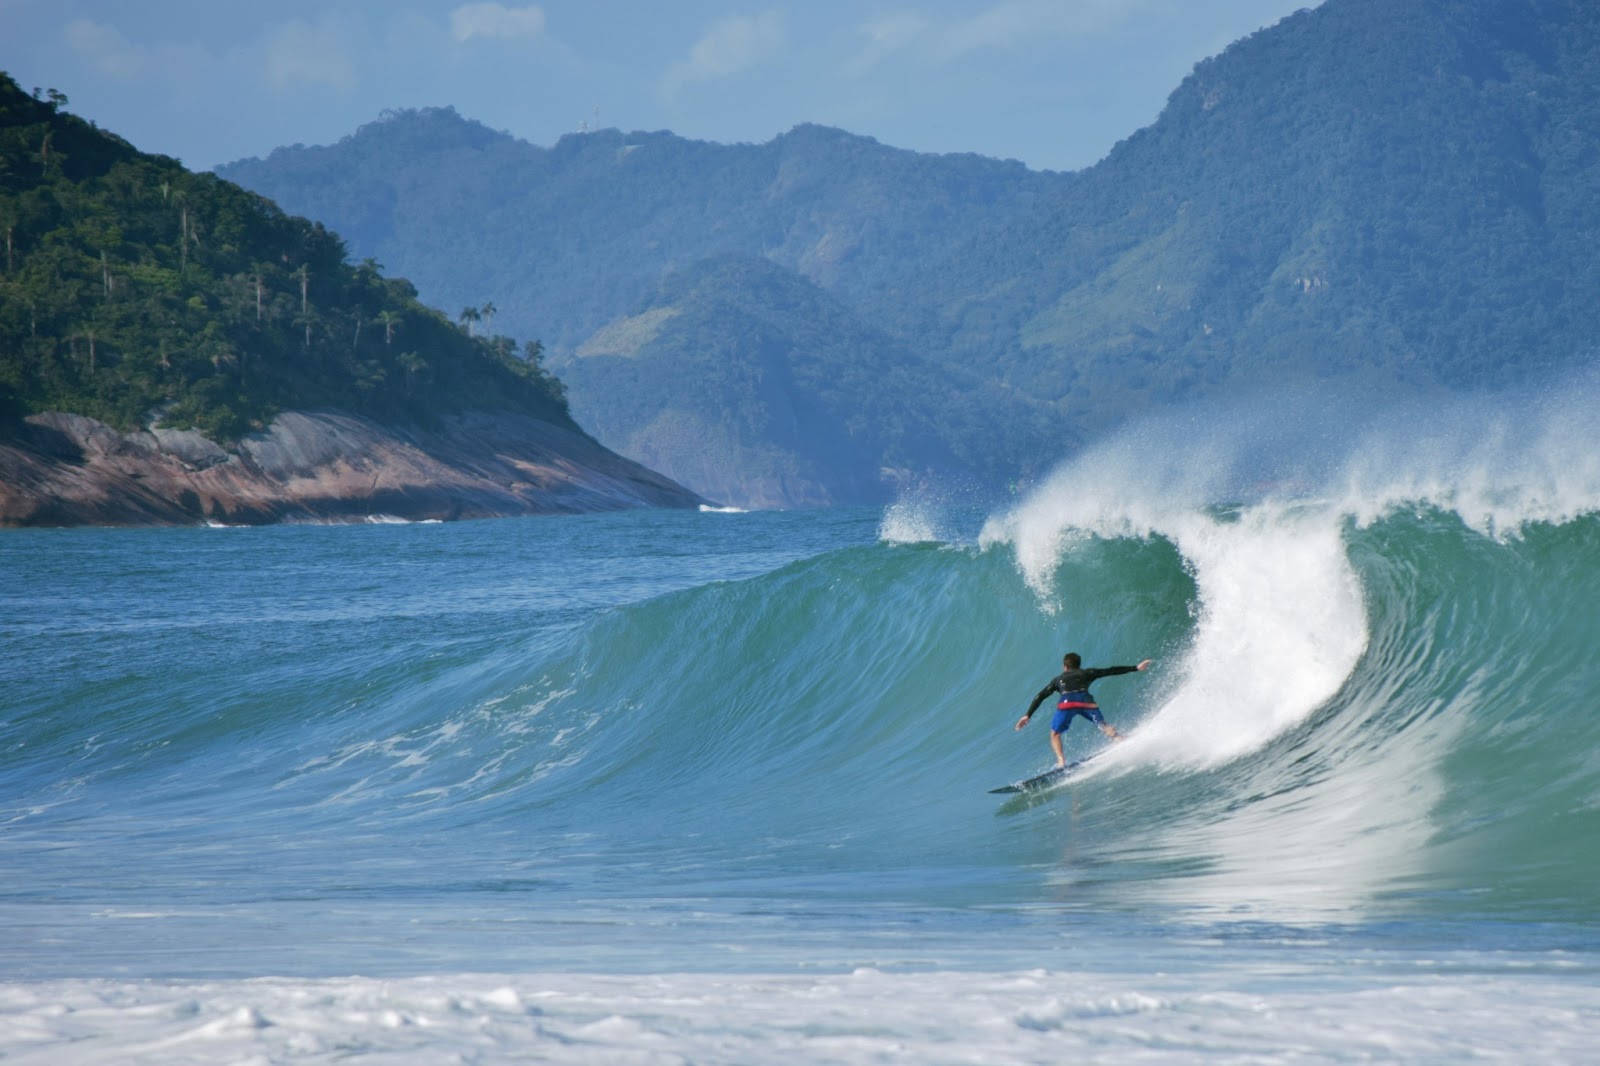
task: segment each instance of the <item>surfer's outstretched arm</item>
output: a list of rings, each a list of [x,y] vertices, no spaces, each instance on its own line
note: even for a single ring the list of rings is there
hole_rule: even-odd
[[[1101,722],[1099,727],[1103,734],[1114,741],[1120,741],[1124,739],[1123,735],[1111,723]],[[1147,671],[1154,660],[1146,659],[1139,662],[1133,669],[1140,672]]]
[[[1054,682],[1052,681],[1036,695],[1025,713],[1017,722],[1014,728],[1018,731],[1022,730],[1028,723],[1040,704],[1054,691]]]

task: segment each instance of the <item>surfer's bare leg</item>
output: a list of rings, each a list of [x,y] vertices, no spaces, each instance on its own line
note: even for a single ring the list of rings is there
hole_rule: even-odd
[[[1119,741],[1123,739],[1122,735],[1119,732],[1114,726],[1108,723],[1101,723],[1099,727],[1103,734],[1115,741]]]
[[[1063,743],[1061,733],[1052,731],[1050,735],[1050,742],[1056,758],[1058,768],[1065,766],[1066,761],[1064,755]]]

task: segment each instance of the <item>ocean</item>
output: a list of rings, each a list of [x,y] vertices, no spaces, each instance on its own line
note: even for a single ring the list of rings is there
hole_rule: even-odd
[[[1250,416],[1170,415],[1131,428],[1000,501],[923,488],[884,508],[755,513],[650,511],[437,524],[7,531],[0,547],[0,1057],[20,1063],[554,1062],[559,1063],[1023,1063],[1600,1062],[1600,438],[1586,397],[1559,394],[1330,416],[1285,403]],[[1069,757],[1101,752],[1079,777],[1040,796],[989,793],[1050,765],[1047,708],[1021,733],[1012,725],[1070,649],[1095,666],[1154,660],[1151,670],[1096,683],[1105,716],[1130,736],[1115,746],[1081,720],[1065,736]]]

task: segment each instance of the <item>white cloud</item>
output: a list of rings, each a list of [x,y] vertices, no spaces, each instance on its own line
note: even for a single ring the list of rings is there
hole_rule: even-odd
[[[206,73],[215,72],[215,57],[197,45],[162,44],[149,46],[130,41],[117,26],[80,17],[67,24],[64,35],[68,48],[97,72],[117,82],[128,84],[179,80],[187,74],[198,71]]]
[[[136,79],[145,67],[144,54],[115,27],[79,17],[67,25],[65,33],[69,47],[101,73],[118,80],[129,81]]]
[[[859,27],[867,42],[845,65],[846,74],[861,76],[894,54],[906,52],[927,63],[941,64],[983,49],[1004,48],[1043,37],[1094,32],[1144,6],[1142,0],[1077,0],[1068,4],[1055,0],[1005,0],[970,16],[935,22],[919,14],[904,12],[884,17]]]
[[[211,85],[211,92],[230,85],[229,92],[243,91],[237,82],[247,71],[258,71],[272,89],[289,90],[321,85],[347,91],[357,84],[356,66],[344,43],[347,37],[335,22],[324,18],[314,25],[299,18],[267,29],[259,39],[219,55],[196,43],[183,44],[168,42],[147,45],[129,39],[118,26],[78,17],[65,27],[64,36],[69,48],[99,73],[123,84]]]
[[[531,5],[524,8],[508,8],[496,2],[475,2],[456,8],[450,15],[452,33],[458,42],[465,42],[475,37],[506,39],[537,36],[545,26],[545,15],[541,8]]]
[[[662,79],[661,88],[664,95],[671,97],[687,84],[713,80],[741,72],[757,65],[778,51],[785,37],[785,23],[781,12],[774,10],[755,16],[732,15],[713,23],[691,49],[688,59],[673,64]]]
[[[356,84],[357,78],[353,64],[336,29],[326,22],[315,26],[296,18],[271,30],[265,41],[265,69],[268,83],[277,90],[298,89],[320,84],[347,91]]]
[[[1003,47],[1036,33],[1060,28],[1060,9],[1025,3],[1007,3],[992,7],[956,25],[943,44],[953,55],[988,47]]]
[[[932,23],[920,14],[903,12],[884,17],[861,27],[860,32],[869,42],[846,65],[846,73],[855,77],[863,74],[891,55],[912,46],[930,31]]]

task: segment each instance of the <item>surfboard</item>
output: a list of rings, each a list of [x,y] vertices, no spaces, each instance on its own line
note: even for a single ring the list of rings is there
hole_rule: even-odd
[[[1042,774],[1002,787],[989,790],[993,794],[1000,794],[1033,792],[1049,788],[1062,782],[1092,759],[1093,755],[1068,764],[1062,767],[1054,768]]]

